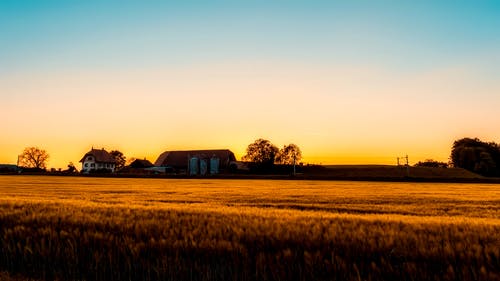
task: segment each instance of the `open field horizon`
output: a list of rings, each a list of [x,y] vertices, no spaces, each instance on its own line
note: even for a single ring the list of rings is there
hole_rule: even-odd
[[[0,0],[0,211],[0,281],[111,280],[215,280],[220,281],[321,280],[364,281],[399,280],[488,281],[500,278],[500,1],[369,1],[300,1],[246,0],[134,1]]]
[[[328,181],[126,179],[22,176],[1,176],[0,181],[0,222],[2,226],[0,257],[0,270],[43,279],[123,280],[128,278],[147,280],[311,280],[341,279],[346,280],[457,280],[490,280],[500,277],[500,188],[493,184],[403,183]]]

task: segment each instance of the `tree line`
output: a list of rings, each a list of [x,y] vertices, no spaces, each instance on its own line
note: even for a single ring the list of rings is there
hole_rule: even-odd
[[[500,145],[494,142],[484,142],[477,138],[462,138],[454,142],[451,150],[450,163],[439,162],[431,159],[419,162],[414,166],[441,168],[451,166],[465,169],[484,176],[496,177],[500,177]],[[249,162],[251,169],[258,172],[272,171],[275,165],[292,165],[301,163],[302,153],[299,147],[295,144],[284,145],[280,149],[268,140],[260,138],[248,145],[242,160]],[[19,157],[19,166],[30,169],[44,171],[50,156],[46,151],[37,147],[26,147]],[[126,163],[126,158],[123,153],[117,150],[113,150],[109,153],[116,159],[116,168],[120,169],[124,167]],[[71,161],[66,171],[73,172],[78,171]]]
[[[260,138],[247,146],[246,153],[242,158],[242,160],[248,162],[249,167],[252,172],[262,173],[277,172],[289,172],[287,171],[280,171],[276,166],[277,163],[280,167],[299,164],[302,157],[302,153],[299,147],[295,144],[291,144],[285,145],[280,149],[268,140]]]
[[[419,162],[414,166],[419,167],[423,167],[446,168],[450,166],[458,168],[462,168],[480,175],[490,177],[500,177],[500,145],[494,142],[484,142],[477,138],[462,138],[454,142],[451,151],[450,159],[448,163],[436,161],[431,159]]]
[[[280,150],[273,144],[268,140],[260,138],[247,146],[246,153],[242,158],[242,160],[256,163],[265,165],[280,164],[290,165],[295,163],[299,163],[302,157],[301,150],[297,145],[293,144],[284,145]]]

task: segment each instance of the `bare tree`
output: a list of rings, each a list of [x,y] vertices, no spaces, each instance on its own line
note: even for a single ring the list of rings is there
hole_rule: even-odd
[[[37,147],[28,147],[26,148],[25,148],[19,159],[21,166],[29,168],[32,168],[45,169],[46,167],[47,162],[49,158],[49,154],[44,150]]]

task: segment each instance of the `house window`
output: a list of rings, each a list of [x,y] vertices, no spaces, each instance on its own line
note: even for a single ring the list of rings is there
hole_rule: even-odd
[[[88,167],[88,163],[85,163],[84,166],[87,167]]]
[[[87,161],[92,161],[93,159],[90,155],[88,158],[87,156]]]
[[[95,167],[95,164],[93,163],[91,163],[91,167]]]

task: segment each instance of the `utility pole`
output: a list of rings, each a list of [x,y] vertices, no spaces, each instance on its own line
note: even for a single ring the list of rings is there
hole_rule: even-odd
[[[19,166],[21,157],[23,155],[18,155],[17,158],[17,165],[16,163],[17,173],[20,174],[21,172],[21,170]]]
[[[406,161],[407,173],[407,177],[411,176],[410,175],[409,162],[408,155],[406,155]]]
[[[407,154],[403,157],[397,157],[397,165],[398,167],[402,166],[406,166],[406,174],[408,178],[410,175],[410,173],[409,158]]]

